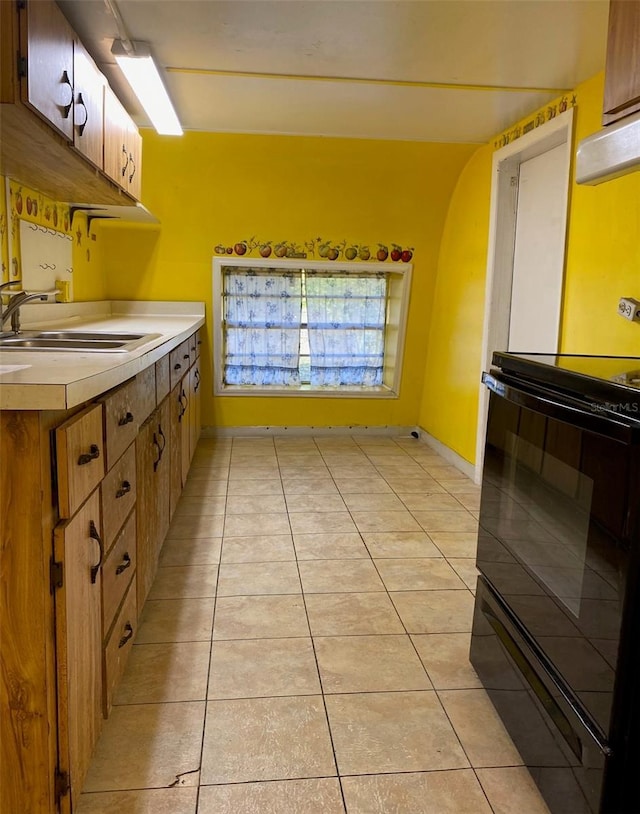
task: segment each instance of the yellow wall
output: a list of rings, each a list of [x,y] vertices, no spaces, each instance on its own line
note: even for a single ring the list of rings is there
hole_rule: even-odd
[[[447,217],[439,260],[434,306],[419,423],[427,431],[469,461],[474,462],[479,385],[491,179],[493,144],[479,148],[460,175]],[[576,186],[572,176],[567,244],[567,257],[560,348],[562,352],[593,354],[640,355],[640,327],[617,316],[616,307],[620,296],[640,297],[640,173],[633,174],[593,187]],[[600,74],[576,88],[577,105],[574,134],[575,142],[600,129],[604,77]]]
[[[640,355],[640,325],[621,318],[616,312],[618,301],[623,296],[640,299],[640,172],[635,173],[595,186],[572,185],[572,198],[569,221],[567,261],[561,339],[561,351],[569,353],[624,355]],[[603,93],[603,75],[599,75],[578,88],[580,101],[576,125],[577,141],[599,130]]]
[[[109,298],[203,300],[207,306],[207,344],[203,352],[203,424],[223,426],[305,425],[322,426],[367,425],[415,425],[418,415],[439,247],[450,197],[460,171],[475,148],[471,146],[296,137],[190,133],[181,138],[166,139],[145,130],[143,149],[143,203],[161,220],[161,228],[125,228],[108,223],[100,224],[101,251]],[[211,336],[212,259],[215,245],[229,246],[253,238],[276,243],[282,240],[300,244],[319,238],[368,245],[375,251],[378,243],[394,243],[415,249],[410,308],[401,395],[393,400],[301,397],[212,397]]]

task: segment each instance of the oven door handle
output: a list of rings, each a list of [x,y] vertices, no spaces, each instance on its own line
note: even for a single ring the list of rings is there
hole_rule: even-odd
[[[510,381],[510,377],[503,374],[497,375],[494,371],[482,374],[482,381],[490,391],[510,402],[571,425],[626,444],[636,443],[640,438],[640,414],[635,422],[632,418],[625,421],[625,416],[608,409],[600,403],[583,401],[548,390],[541,386],[536,386],[535,391],[521,382]],[[620,409],[624,409],[625,405],[620,405]]]

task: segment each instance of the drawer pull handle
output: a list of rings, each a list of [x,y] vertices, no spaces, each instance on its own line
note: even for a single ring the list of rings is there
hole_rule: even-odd
[[[98,542],[100,555],[98,563],[91,567],[91,583],[95,585],[98,574],[102,564],[104,555],[104,549],[103,542],[96,528],[94,521],[90,521],[90,529],[89,534],[90,538]]]
[[[91,444],[89,453],[84,453],[79,456],[78,461],[78,465],[84,465],[89,463],[93,460],[99,458],[100,454],[99,447],[95,444]]]
[[[131,483],[125,480],[122,483],[121,487],[117,490],[115,495],[116,499],[121,498],[131,491]]]
[[[132,638],[134,632],[131,623],[127,622],[124,628],[125,633],[120,639],[118,647],[121,648],[126,645],[128,641]]]
[[[187,353],[183,355],[183,359],[188,360],[190,359],[190,355]]]
[[[182,365],[180,363],[176,363],[174,366],[174,370],[178,370],[181,369]]]
[[[120,575],[130,567],[132,563],[130,555],[126,551],[123,556],[123,559],[120,565],[118,565],[115,571],[115,575]]]
[[[119,426],[124,426],[132,422],[133,422],[134,418],[133,414],[131,412],[127,411],[124,417],[120,418],[119,422],[118,423]]]
[[[198,339],[197,344],[198,346],[202,344],[202,340],[200,339]]]

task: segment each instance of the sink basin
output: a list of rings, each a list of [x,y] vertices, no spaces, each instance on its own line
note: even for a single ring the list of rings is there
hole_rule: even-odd
[[[34,338],[41,339],[60,339],[62,340],[67,339],[72,340],[121,341],[126,342],[142,338],[145,334],[135,333],[113,332],[89,332],[68,330],[70,331],[45,331],[34,334]]]
[[[54,350],[92,352],[129,352],[138,348],[159,337],[157,333],[146,334],[118,332],[98,332],[74,331],[61,331],[24,332],[19,334],[8,334],[0,335],[0,349],[11,350],[36,350],[41,351]]]

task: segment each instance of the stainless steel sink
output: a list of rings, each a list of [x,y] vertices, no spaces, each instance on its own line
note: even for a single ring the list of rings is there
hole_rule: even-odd
[[[92,332],[67,330],[59,331],[24,332],[19,334],[0,334],[0,349],[11,350],[36,350],[41,351],[54,350],[92,352],[130,352],[161,336],[156,333],[147,334],[116,332]]]
[[[43,339],[68,339],[75,340],[122,341],[126,342],[136,340],[142,338],[144,334],[137,333],[115,332],[100,332],[96,331],[92,332],[78,331],[69,330],[67,331],[45,331],[34,334],[34,338]],[[23,332],[22,336],[26,335]]]

